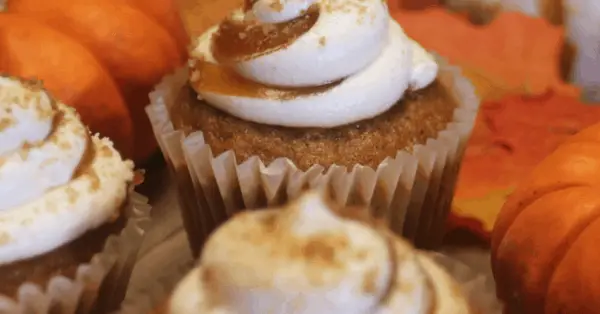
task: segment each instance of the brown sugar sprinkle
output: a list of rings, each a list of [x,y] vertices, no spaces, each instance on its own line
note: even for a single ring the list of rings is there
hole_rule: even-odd
[[[270,4],[270,8],[277,12],[282,12],[283,10],[283,3],[282,5],[281,0],[276,0],[278,1],[274,1]]]
[[[311,263],[316,263],[323,266],[336,268],[335,267],[343,267],[343,261],[339,259],[337,252],[348,248],[349,241],[345,234],[329,233],[325,233],[313,236],[303,239],[299,239],[287,233],[287,226],[280,225],[286,221],[293,220],[293,217],[289,217],[276,216],[276,214],[270,214],[260,220],[260,226],[261,230],[260,234],[279,239],[279,241],[286,242],[287,245],[276,248],[277,252],[272,252],[277,255],[284,255],[295,259],[299,258]],[[297,215],[296,211],[285,212],[286,215]],[[255,239],[259,241],[262,239]]]
[[[327,42],[327,38],[324,36],[323,36],[319,38],[319,42],[320,46],[325,46]]]
[[[67,194],[68,202],[72,204],[76,202],[79,196],[79,193],[73,188],[69,186],[67,186],[65,190],[66,194]]]
[[[103,157],[107,157],[109,158],[113,156],[114,155],[113,151],[109,146],[103,145],[98,152],[99,156]]]
[[[90,180],[90,184],[89,189],[90,193],[98,191],[100,188],[100,180],[98,174],[92,169],[90,169],[87,173],[88,176]]]
[[[363,293],[371,294],[375,293],[377,289],[376,284],[379,273],[379,271],[377,268],[373,268],[366,273],[363,279],[362,288]]]
[[[41,168],[43,168],[47,166],[51,165],[58,162],[60,160],[57,158],[51,158],[43,161],[40,165]]]
[[[0,120],[0,131],[6,130],[7,129],[13,126],[15,123],[14,119],[10,117],[6,117],[1,119]]]
[[[0,232],[0,246],[10,243],[12,240],[11,236],[6,232]]]
[[[0,102],[4,102],[19,106],[22,108],[27,109],[33,105],[39,120],[46,119],[53,116],[54,112],[53,108],[54,108],[55,101],[48,91],[44,89],[41,81],[37,80],[28,80],[11,76],[0,74],[0,77],[20,84],[20,87],[6,86],[0,87]],[[43,106],[44,103],[51,106]],[[0,130],[4,129],[0,124]],[[11,113],[9,109],[7,113]]]
[[[35,146],[29,143],[24,143],[18,153],[20,154],[21,159],[26,160],[28,159],[29,154],[30,150]]]

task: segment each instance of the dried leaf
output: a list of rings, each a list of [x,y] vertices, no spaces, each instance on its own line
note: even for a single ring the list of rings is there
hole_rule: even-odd
[[[543,95],[535,97],[520,96],[516,95],[506,97],[500,101],[492,101],[484,102],[464,157],[454,201],[455,214],[466,217],[470,217],[483,221],[486,228],[491,228],[495,217],[502,204],[501,196],[519,183],[520,179],[561,143],[570,136],[600,120],[600,107],[583,104],[575,98],[550,91]]]
[[[452,212],[457,219],[454,220],[454,228],[465,228],[485,238],[487,238],[493,227],[498,211],[502,206],[508,196],[514,189],[512,186],[504,189],[492,190],[486,195],[482,197],[472,198],[455,199],[452,205]]]
[[[451,62],[462,66],[465,73],[474,83],[482,97],[486,99],[498,99],[507,94],[541,95],[551,89],[557,92],[576,96],[580,90],[563,82],[560,75],[559,59],[563,45],[563,31],[561,27],[553,26],[543,19],[533,18],[514,12],[503,12],[488,25],[480,26],[470,23],[463,15],[453,14],[439,7],[420,11],[396,11],[393,15],[400,23],[408,35],[428,49],[432,50],[449,59]]]

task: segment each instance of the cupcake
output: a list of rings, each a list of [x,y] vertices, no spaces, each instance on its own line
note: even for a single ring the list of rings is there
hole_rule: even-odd
[[[400,25],[391,18],[384,0],[319,0],[296,2],[261,0],[249,3],[195,40],[189,67],[166,77],[151,95],[152,102],[147,110],[162,150],[177,177],[184,220],[193,252],[198,255],[207,234],[241,208],[256,208],[270,204],[278,204],[297,195],[305,187],[328,186],[334,193],[335,201],[343,205],[369,205],[375,218],[384,220],[394,232],[404,236],[422,247],[432,247],[440,242],[444,222],[448,212],[460,161],[477,112],[478,102],[471,85],[453,68],[438,60],[405,35]]]
[[[142,221],[147,215],[148,209],[144,199],[131,191],[134,177],[133,164],[122,159],[110,140],[91,135],[73,109],[56,100],[37,83],[1,75],[0,85],[0,313],[88,313],[93,309],[105,313],[118,307],[122,300],[143,234]]]
[[[247,314],[278,313],[292,314],[309,313],[419,313],[438,314],[500,313],[493,308],[497,301],[486,303],[474,297],[490,291],[471,290],[457,281],[427,254],[417,250],[356,208],[343,208],[328,200],[319,193],[313,191],[282,207],[239,213],[216,230],[208,240],[196,267],[187,273],[168,297],[163,298],[162,305],[152,313],[170,314],[209,313],[243,313]],[[123,313],[148,313],[145,309],[127,304]]]

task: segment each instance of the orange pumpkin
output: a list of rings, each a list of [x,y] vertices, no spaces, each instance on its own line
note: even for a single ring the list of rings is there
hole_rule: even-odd
[[[156,150],[156,144],[144,108],[148,103],[148,94],[160,78],[185,62],[188,37],[180,20],[178,6],[171,0],[8,0],[5,13],[0,13],[0,71],[16,76],[42,79],[45,85],[56,97],[78,109],[85,123],[89,125],[91,130],[110,137],[124,154],[138,161],[143,160]]]
[[[596,124],[570,138],[538,165],[509,198],[503,207],[495,225],[492,235],[492,265],[497,284],[499,297],[507,302],[508,313],[555,314],[591,314],[600,312],[600,252],[598,248],[600,243],[600,124]]]

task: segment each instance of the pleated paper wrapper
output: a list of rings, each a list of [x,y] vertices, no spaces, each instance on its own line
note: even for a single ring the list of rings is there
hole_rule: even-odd
[[[420,253],[434,262],[450,275],[456,283],[459,290],[467,299],[471,310],[471,314],[502,314],[503,307],[496,296],[493,278],[481,274],[476,272],[466,265],[459,261],[443,254],[430,252]],[[119,314],[169,314],[168,309],[170,296],[180,280],[193,268],[194,264],[191,259],[177,261],[173,260],[162,267],[163,273],[157,275],[153,275],[146,285],[139,285],[145,287],[132,292],[124,302]]]
[[[128,219],[120,234],[111,236],[106,241],[103,251],[96,254],[90,262],[79,266],[73,279],[58,275],[50,279],[44,287],[29,283],[22,284],[15,299],[0,294],[0,314],[101,314],[108,313],[119,308],[125,296],[129,280],[137,258],[137,254],[143,240],[145,231],[149,225],[149,219],[150,208],[145,197],[141,195],[131,191],[124,211]]]
[[[386,159],[376,168],[358,165],[348,170],[344,167],[335,165],[328,168],[316,165],[305,171],[301,171],[288,159],[280,158],[267,165],[256,156],[238,164],[232,150],[217,156],[213,155],[210,145],[204,143],[202,131],[198,131],[188,134],[175,129],[169,117],[169,108],[173,106],[182,87],[187,84],[188,70],[184,68],[165,78],[150,95],[151,103],[146,109],[160,147],[177,181],[179,202],[193,255],[197,257],[208,234],[235,213],[245,208],[257,208],[280,204],[289,199],[297,197],[300,192],[309,187],[314,189],[327,188],[339,205],[365,205],[373,209],[371,215],[386,222],[395,233],[403,236],[422,248],[433,248],[441,242],[445,221],[448,215],[460,164],[466,144],[472,130],[479,105],[473,86],[461,74],[459,68],[447,64],[439,59],[440,69],[438,79],[450,89],[458,105],[451,123],[434,138],[428,139],[425,144],[414,146],[411,152],[398,150],[397,155]]]

